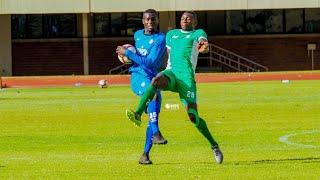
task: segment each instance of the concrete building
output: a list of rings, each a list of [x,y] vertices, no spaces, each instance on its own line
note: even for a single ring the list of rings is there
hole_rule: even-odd
[[[316,70],[320,70],[320,0],[214,0],[108,0],[54,0],[0,0],[0,63],[3,76],[59,75],[81,75],[108,74],[109,70],[120,65],[115,52],[116,46],[128,43],[133,43],[132,36],[136,29],[142,28],[141,22],[142,12],[147,9],[153,8],[160,12],[160,31],[166,32],[171,28],[179,28],[179,19],[183,11],[190,10],[197,12],[199,20],[198,28],[202,28],[207,32],[209,41],[213,44],[265,66],[271,71]],[[235,71],[221,64],[215,63],[210,65],[215,71],[222,72]],[[203,67],[209,66],[207,61],[200,61],[198,66]]]

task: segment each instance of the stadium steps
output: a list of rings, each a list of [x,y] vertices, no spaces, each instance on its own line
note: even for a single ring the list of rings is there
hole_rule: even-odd
[[[253,72],[268,71],[268,68],[260,64],[241,56],[213,44],[209,44],[210,51],[209,52],[207,57],[203,57],[200,59],[205,59],[209,60],[209,64],[208,67],[213,67],[213,61],[217,62],[223,65],[233,69],[239,72]]]

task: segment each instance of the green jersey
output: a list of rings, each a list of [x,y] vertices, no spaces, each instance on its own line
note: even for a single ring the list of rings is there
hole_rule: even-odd
[[[171,69],[174,71],[186,72],[187,71],[190,73],[194,74],[197,63],[198,57],[199,52],[196,46],[201,38],[207,39],[207,36],[205,32],[201,29],[190,31],[184,31],[181,29],[175,29],[170,31],[169,31],[166,36],[166,45],[169,50],[170,48],[170,55],[168,60],[167,69]]]

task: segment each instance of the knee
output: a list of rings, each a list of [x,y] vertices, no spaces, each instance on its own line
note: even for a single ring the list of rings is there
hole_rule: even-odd
[[[188,113],[189,118],[191,122],[195,124],[196,122],[196,116],[192,113]]]
[[[151,85],[157,88],[158,88],[159,82],[159,80],[155,77],[154,77],[151,82]]]
[[[157,75],[157,76],[152,79],[151,84],[153,86],[157,88],[158,89],[165,88],[166,86],[166,80],[164,76],[160,74]]]
[[[159,102],[163,101],[162,100],[161,94],[159,89],[158,91],[157,89],[157,92],[154,97],[154,101],[155,100]]]

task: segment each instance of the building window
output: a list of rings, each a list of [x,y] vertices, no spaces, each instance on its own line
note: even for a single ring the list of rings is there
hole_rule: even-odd
[[[265,33],[265,17],[263,13],[263,10],[248,10],[246,14],[246,29],[249,34],[260,34]]]
[[[14,39],[23,38],[53,38],[72,37],[76,37],[77,32],[76,25],[76,15],[68,15],[11,15],[12,23],[12,36]]]
[[[144,27],[142,23],[142,13],[140,12],[131,12],[129,13],[106,13],[94,14],[93,18],[94,20],[94,36],[107,37],[119,37],[130,36],[134,35],[135,32],[140,29],[143,29]]]
[[[226,28],[227,34],[244,34],[246,29],[245,26],[245,17],[246,11],[240,11],[236,10],[234,11],[227,11],[226,14]]]
[[[126,36],[126,25],[125,18],[126,20],[125,14],[126,13],[111,13],[111,34],[115,36]]]
[[[218,35],[225,34],[226,30],[225,13],[225,11],[208,11],[207,14],[207,26],[206,30],[209,36],[210,35]]]
[[[45,34],[44,37],[75,37],[76,35],[76,23],[75,19],[76,19],[75,15],[45,15],[44,17],[45,27],[44,25],[44,30]]]
[[[59,16],[55,15],[48,15],[44,17],[45,25],[45,33],[46,31],[45,37],[59,37],[60,29],[59,23],[60,19],[59,21]]]
[[[142,13],[138,12],[130,12],[132,13],[127,13],[127,28],[126,32],[127,30],[127,35],[131,36],[132,35],[138,30],[141,29],[145,28],[144,27],[142,23]]]
[[[111,32],[110,21],[110,13],[104,13],[102,14],[94,14],[93,18],[94,20],[94,36],[110,36]]]
[[[305,9],[305,31],[309,33],[319,33],[320,31],[320,10],[318,9]]]
[[[264,11],[265,19],[265,32],[268,33],[282,33],[283,31],[283,10],[266,10]]]
[[[77,20],[76,15],[60,15],[60,35],[63,37],[76,37],[77,35]]]
[[[207,17],[207,12],[205,11],[196,11],[198,23],[196,27],[196,29],[202,29],[206,31],[207,29],[207,21],[206,23],[207,19],[206,15]],[[181,19],[181,18],[182,17],[178,18]]]
[[[11,20],[12,32],[12,37],[17,38],[26,38],[26,15],[13,15],[11,16],[12,22]]]
[[[301,9],[286,9],[285,12],[285,32],[290,33],[299,33],[303,32],[303,10]]]
[[[255,34],[274,33],[282,33],[283,31],[283,15],[282,10],[248,10],[246,14],[246,29],[249,34]]]
[[[27,15],[26,24],[27,28],[26,37],[29,38],[41,38],[43,35],[43,30],[42,25],[43,27],[42,19],[42,15]]]

